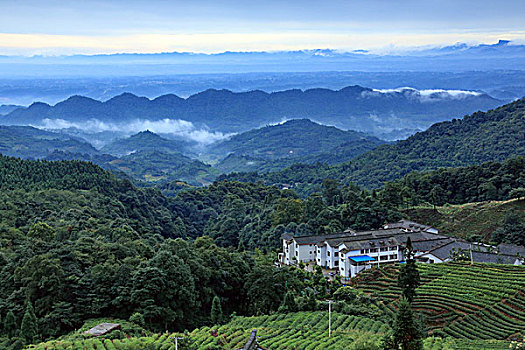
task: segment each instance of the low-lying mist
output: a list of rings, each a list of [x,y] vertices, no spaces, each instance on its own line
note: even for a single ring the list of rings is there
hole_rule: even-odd
[[[62,119],[43,119],[40,124],[31,126],[43,129],[67,133],[86,139],[96,148],[100,148],[117,138],[127,137],[142,131],[148,130],[155,133],[167,137],[185,141],[198,147],[203,147],[225,138],[231,135],[215,131],[211,131],[205,126],[197,126],[190,122],[185,120],[164,118],[160,120],[135,120],[131,122],[119,123],[109,123],[94,119],[84,122],[73,122]]]

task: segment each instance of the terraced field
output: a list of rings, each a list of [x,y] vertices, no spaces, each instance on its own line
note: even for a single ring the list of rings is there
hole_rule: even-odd
[[[507,265],[481,264],[471,265],[455,263],[429,265],[418,264],[422,280],[421,286],[417,290],[417,296],[413,304],[414,308],[424,315],[431,334],[469,339],[506,339],[518,333],[525,333],[525,267]],[[397,285],[397,267],[391,266],[381,270],[371,270],[359,277],[358,288],[384,300],[384,312],[392,313],[396,310],[393,301],[398,299],[401,292]]]
[[[424,315],[431,336],[424,341],[424,350],[466,349],[487,350],[509,349],[509,339],[519,338],[517,334],[525,334],[525,267],[507,265],[446,263],[447,264],[418,265],[421,274],[422,282],[413,305],[416,310]],[[361,349],[376,349],[382,336],[390,329],[388,324],[365,317],[345,315],[334,311],[332,321],[333,337],[327,338],[328,320],[327,312],[317,311],[249,317],[236,317],[228,324],[217,327],[203,327],[186,334],[161,334],[139,337],[123,337],[119,339],[87,338],[81,331],[51,342],[30,346],[29,349],[47,350],[51,349],[108,350],[174,350],[173,337],[182,335],[199,350],[216,349],[240,349],[249,337],[252,329],[257,328],[260,344],[270,350]],[[359,275],[355,282],[357,287],[378,299],[384,312],[393,316],[397,299],[401,292],[397,285],[398,266],[391,265],[383,269],[373,269]],[[216,336],[212,335],[212,329],[217,331]]]
[[[53,349],[92,350],[175,350],[173,338],[184,336],[200,350],[215,349],[241,349],[249,337],[253,327],[258,330],[258,340],[261,345],[270,350],[310,350],[325,349],[329,350],[378,349],[381,337],[389,329],[386,324],[363,317],[350,316],[333,313],[332,325],[333,329],[332,337],[328,338],[328,316],[326,312],[300,312],[288,314],[274,314],[269,316],[247,317],[237,317],[228,324],[218,327],[203,327],[185,335],[176,333],[157,334],[153,336],[118,339],[86,338],[80,334],[65,337],[61,340],[44,343],[29,347],[29,349],[46,350]],[[509,343],[504,341],[496,341],[474,340],[430,337],[424,341],[424,350],[448,350],[452,349],[463,350],[469,349],[486,350],[508,349]],[[217,337],[211,334],[212,329],[217,331]]]

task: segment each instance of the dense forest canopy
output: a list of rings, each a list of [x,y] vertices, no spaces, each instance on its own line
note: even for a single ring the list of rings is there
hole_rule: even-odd
[[[288,290],[298,291],[307,287],[326,293],[325,279],[293,269],[278,269],[262,254],[217,246],[211,237],[202,237],[210,223],[197,222],[192,226],[193,215],[204,212],[202,204],[195,200],[196,208],[185,202],[192,193],[172,202],[157,190],[136,188],[127,180],[122,180],[90,163],[75,161],[30,161],[0,156],[0,260],[0,315],[3,319],[12,312],[16,327],[20,327],[25,311],[31,304],[37,321],[38,339],[53,337],[76,328],[89,318],[107,316],[127,318],[139,312],[153,330],[192,328],[209,322],[212,300],[217,296],[226,315],[264,313],[277,309]],[[202,195],[203,201],[220,212],[237,208],[226,203],[242,200],[255,206],[264,202],[265,193],[258,193],[257,185],[231,184],[216,184],[216,190]],[[267,188],[269,197],[294,198],[275,188]],[[232,242],[216,237],[216,241],[226,247]],[[198,238],[189,241],[175,237]],[[260,289],[267,291],[266,297],[262,297]],[[268,198],[267,205],[277,205]]]

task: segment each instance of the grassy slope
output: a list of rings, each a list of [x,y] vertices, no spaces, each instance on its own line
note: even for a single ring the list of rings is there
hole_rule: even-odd
[[[438,228],[443,234],[464,238],[474,235],[479,235],[488,240],[494,230],[501,226],[502,221],[507,213],[514,211],[520,214],[525,221],[525,200],[514,200],[504,201],[494,201],[473,203],[469,203],[461,205],[448,205],[434,209],[427,207],[418,207],[407,210],[406,213],[412,220]]]

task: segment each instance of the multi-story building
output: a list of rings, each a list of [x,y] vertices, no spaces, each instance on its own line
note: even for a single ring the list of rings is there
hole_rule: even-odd
[[[359,232],[348,230],[340,233],[325,235],[297,236],[286,234],[282,236],[283,253],[280,254],[280,264],[291,265],[301,262],[306,263],[314,263],[327,269],[334,270],[334,272],[346,277],[352,277],[364,269],[370,268],[372,265],[404,261],[403,250],[404,245],[410,235],[413,242],[446,239],[447,237],[437,235],[436,230],[426,226],[404,221],[405,222],[396,223],[394,229],[387,225],[382,229]],[[428,233],[430,229],[435,230],[436,233]]]
[[[283,252],[279,254],[279,262],[284,265],[293,265],[302,262],[306,264],[315,264],[346,278],[353,277],[360,272],[373,266],[405,261],[404,253],[406,242],[410,236],[415,257],[419,262],[434,263],[450,261],[458,250],[469,251],[473,262],[489,262],[498,261],[517,264],[522,264],[525,253],[525,247],[507,245],[508,247],[501,245],[497,247],[488,246],[478,243],[471,243],[446,236],[440,235],[437,229],[406,220],[402,220],[396,223],[384,225],[382,229],[358,232],[347,230],[340,233],[325,235],[295,236],[288,234],[282,235],[282,242]],[[494,257],[498,253],[499,260]]]

